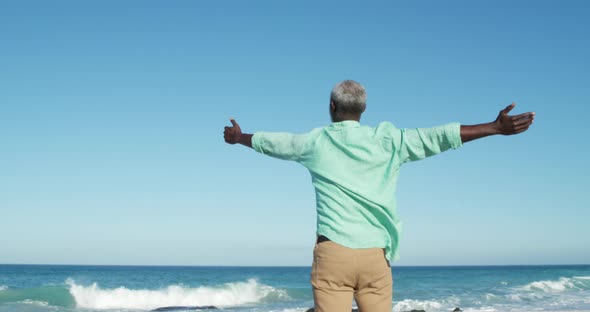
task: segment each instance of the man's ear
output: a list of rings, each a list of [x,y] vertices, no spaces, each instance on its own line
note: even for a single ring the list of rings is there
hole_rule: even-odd
[[[362,110],[361,113],[361,114],[365,112],[366,108],[366,105],[364,105]]]
[[[336,107],[333,101],[330,101],[330,110],[331,112],[335,112],[336,111]]]

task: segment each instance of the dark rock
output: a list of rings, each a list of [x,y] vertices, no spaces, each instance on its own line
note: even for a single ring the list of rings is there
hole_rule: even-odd
[[[150,311],[159,311],[157,312],[170,311],[189,310],[205,310],[218,309],[217,307],[213,306],[170,306],[166,307],[161,307]]]
[[[461,312],[463,311],[459,308],[457,307],[452,311],[455,312]]]

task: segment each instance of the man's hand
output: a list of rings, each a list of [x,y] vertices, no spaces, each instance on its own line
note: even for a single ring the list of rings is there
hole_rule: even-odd
[[[224,131],[224,139],[226,143],[230,144],[234,144],[239,143],[248,147],[252,147],[252,134],[246,134],[242,133],[241,128],[233,118],[231,118],[230,121],[232,123],[232,127],[225,126]]]
[[[499,134],[506,135],[511,135],[520,133],[525,131],[530,127],[533,122],[535,114],[534,112],[529,112],[513,116],[509,116],[508,114],[516,105],[512,103],[500,112],[495,121],[489,123],[474,125],[462,125],[460,131],[462,142],[464,143],[487,136]]]
[[[498,132],[498,134],[509,135],[517,134],[526,131],[530,127],[533,122],[535,114],[534,112],[529,112],[513,116],[509,116],[508,114],[516,105],[514,102],[500,112],[494,123],[494,126]]]
[[[224,138],[226,143],[233,144],[239,143],[240,138],[242,134],[240,126],[237,123],[232,117],[230,120],[233,126],[231,127],[226,126],[224,132]]]

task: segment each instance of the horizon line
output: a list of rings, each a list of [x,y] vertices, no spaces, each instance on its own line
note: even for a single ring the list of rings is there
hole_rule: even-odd
[[[0,266],[84,266],[107,267],[206,267],[229,268],[295,268],[311,267],[311,265],[185,265],[181,264],[177,265],[171,264],[55,264],[33,263],[0,263]],[[468,267],[512,267],[527,266],[531,267],[538,266],[590,266],[590,263],[576,263],[572,264],[460,264],[438,265],[393,265],[390,267]]]

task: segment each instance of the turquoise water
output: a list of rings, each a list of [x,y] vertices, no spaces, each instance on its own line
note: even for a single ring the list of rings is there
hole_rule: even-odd
[[[165,306],[200,306],[213,305],[227,311],[247,312],[303,312],[314,305],[309,284],[310,267],[161,267],[139,266],[65,266],[43,265],[0,265],[0,312],[13,311],[37,312],[146,311]],[[394,311],[408,311],[414,309],[423,309],[427,311],[449,311],[457,307],[470,311],[590,311],[590,265],[578,266],[506,266],[440,267],[394,267]]]

